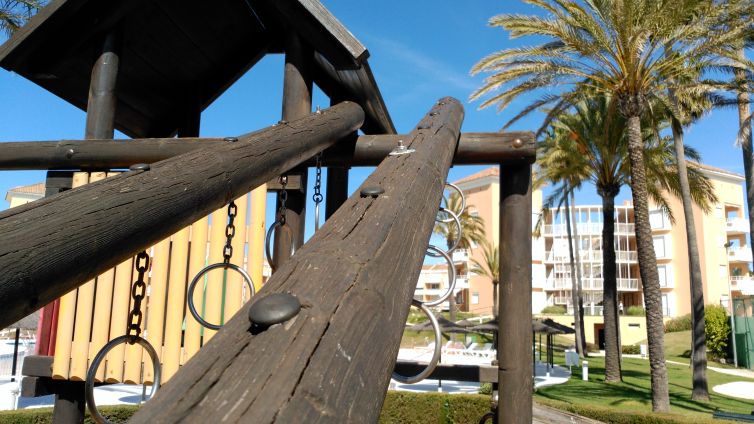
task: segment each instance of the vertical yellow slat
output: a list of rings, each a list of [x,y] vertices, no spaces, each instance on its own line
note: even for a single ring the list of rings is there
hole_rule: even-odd
[[[191,227],[191,232],[190,236],[191,240],[190,249],[188,279],[189,283],[200,270],[205,267],[207,256],[208,229],[209,225],[208,216],[194,223]],[[187,307],[185,318],[184,353],[181,360],[181,364],[186,362],[200,349],[201,335],[201,326],[190,314]],[[194,293],[194,303],[200,314],[202,310],[203,288],[203,283],[198,283]]]
[[[222,294],[223,272],[216,270],[206,274],[207,276],[207,283],[205,293],[205,309],[204,320],[215,325],[220,323],[222,302],[223,298]],[[225,233],[225,229],[227,221],[227,206],[213,212],[211,216],[209,252],[208,256],[210,264],[219,263],[223,261],[223,247],[226,240]],[[204,328],[203,344],[206,344],[217,331]],[[201,281],[197,286],[196,291],[201,291],[202,286]]]
[[[155,349],[159,358],[162,358],[163,331],[165,316],[165,303],[167,295],[170,249],[170,237],[158,242],[154,247],[152,261],[152,269],[148,293],[147,310],[146,338]],[[144,361],[143,380],[144,384],[150,384],[153,380],[153,368],[150,357],[145,353],[143,361]]]
[[[250,222],[249,227],[247,269],[254,282],[257,293],[262,287],[263,274],[264,246],[266,230],[265,225],[265,216],[267,189],[267,185],[265,184],[251,191],[250,198]]]
[[[141,364],[143,355],[143,348],[138,344],[128,345],[127,343],[125,350],[125,356],[123,378],[123,382],[129,384],[141,384],[142,380],[142,376],[141,374],[142,368]],[[143,330],[145,322],[147,309],[147,297],[142,301],[140,310],[143,318],[142,323],[142,331],[141,335],[143,336]],[[138,276],[138,272],[134,268],[132,280],[136,280]],[[148,269],[144,276],[145,284],[148,280],[149,270]],[[130,299],[129,310],[133,307],[133,299]],[[147,248],[147,254],[150,254],[151,248]]]
[[[69,374],[69,380],[77,381],[81,381],[85,380],[88,366],[88,355],[90,340],[92,322],[93,306],[95,291],[95,280],[91,280],[79,287],[76,305],[76,314],[72,349],[71,356],[71,366]],[[103,172],[92,172],[88,181],[95,182],[104,179],[107,175]]]
[[[131,291],[133,264],[133,257],[116,266],[115,271],[112,308],[110,324],[110,330],[111,338],[126,334],[127,330]],[[106,382],[111,383],[118,383],[123,381],[123,364],[126,345],[122,344],[112,349],[108,354],[106,358]]]
[[[92,328],[91,343],[89,347],[88,358],[90,362],[99,351],[108,341],[112,311],[112,299],[114,284],[114,280],[115,269],[113,268],[105,272],[97,277],[96,293],[95,300],[92,324]],[[106,362],[101,364],[95,376],[95,382],[103,382],[105,378]],[[106,173],[107,178],[119,174],[117,173]]]
[[[61,297],[59,309],[57,332],[52,371],[52,377],[55,379],[68,379],[69,375],[71,358],[71,352],[74,328],[77,293],[78,289],[74,289]],[[89,177],[88,173],[82,172],[77,172],[73,174],[72,185],[73,188],[79,187],[88,183]]]
[[[244,264],[244,254],[246,235],[246,221],[249,197],[248,195],[244,195],[234,201],[237,207],[237,216],[234,220],[235,234],[232,241],[233,255],[230,262],[243,268]],[[242,296],[244,292],[245,283],[242,276],[237,272],[233,271],[229,271],[227,280],[225,301],[223,313],[223,322],[227,322],[240,308],[242,304]],[[249,300],[249,294],[247,289],[245,300]]]
[[[163,382],[168,381],[179,368],[181,353],[181,337],[186,288],[186,272],[189,256],[189,239],[190,227],[186,227],[173,236],[171,249],[169,283],[167,295],[167,309],[165,317],[165,337],[162,361],[162,374]]]

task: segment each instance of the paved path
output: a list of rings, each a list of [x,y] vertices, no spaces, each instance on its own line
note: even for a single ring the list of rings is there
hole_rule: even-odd
[[[563,424],[567,423],[580,424],[600,424],[601,422],[587,418],[564,411],[541,405],[535,403],[533,409],[533,416],[532,423],[535,424]]]

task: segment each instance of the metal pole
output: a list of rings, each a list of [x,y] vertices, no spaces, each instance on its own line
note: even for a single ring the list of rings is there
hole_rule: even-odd
[[[15,330],[15,338],[13,358],[12,365],[11,376],[12,374],[11,381],[11,382],[15,382],[15,378],[17,367],[18,349],[20,334],[20,328],[17,327]]]
[[[737,355],[736,336],[735,321],[734,317],[735,313],[735,309],[734,307],[732,293],[730,277],[729,252],[729,248],[732,246],[732,242],[728,242],[724,244],[726,251],[726,259],[728,266],[728,295],[729,293],[728,302],[728,308],[730,312],[730,316],[732,336],[734,366],[738,368]]]
[[[532,423],[532,403],[533,377],[529,371],[532,367],[529,351],[532,339],[531,308],[532,264],[531,260],[532,224],[531,164],[519,163],[501,164],[500,179],[500,275],[498,311],[500,334],[506,336],[498,338],[498,379],[500,386],[498,424]]]

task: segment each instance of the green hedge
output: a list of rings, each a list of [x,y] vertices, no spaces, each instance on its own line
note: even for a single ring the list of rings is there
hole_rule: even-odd
[[[573,413],[578,415],[596,420],[608,424],[686,424],[690,423],[699,424],[721,424],[731,422],[726,420],[714,420],[710,414],[709,418],[699,418],[697,415],[692,417],[679,414],[669,413],[665,414],[644,412],[623,411],[615,409],[585,405],[577,405],[564,402],[547,399],[537,398],[537,403]]]
[[[670,320],[665,323],[665,332],[668,333],[674,332],[689,331],[692,329],[691,314],[687,314],[682,316],[677,317]]]
[[[645,311],[643,307],[639,306],[629,306],[626,310],[626,315],[631,316],[645,316]]]
[[[52,424],[52,408],[36,408],[34,409],[27,409],[12,411],[0,411],[0,423],[7,424]],[[101,413],[112,422],[118,423],[127,422],[139,407],[135,405],[122,405],[120,406],[106,406],[101,408]],[[90,416],[87,411],[85,422],[87,424],[95,424],[94,420]]]
[[[552,305],[546,307],[542,309],[541,314],[542,314],[565,315],[567,311],[566,307],[561,305]]]

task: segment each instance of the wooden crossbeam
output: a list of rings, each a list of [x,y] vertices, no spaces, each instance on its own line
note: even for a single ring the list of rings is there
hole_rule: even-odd
[[[289,123],[246,135],[213,149],[200,149],[152,165],[150,170],[129,172],[18,207],[0,213],[0,305],[0,328],[7,326],[138,252],[174,233],[233,199],[297,165],[356,129],[363,123],[364,113],[357,104],[345,102],[326,110]]]
[[[43,169],[105,169],[126,168],[135,163],[152,163],[201,148],[214,148],[225,144],[222,138],[154,138],[156,139],[110,140],[77,140],[10,142],[0,143],[0,170]],[[536,148],[533,134],[529,132],[509,132],[505,133],[462,133],[453,163],[457,165],[470,164],[495,164],[520,160],[530,162],[534,160]],[[323,153],[323,166],[377,166],[397,144],[399,140],[408,140],[409,135],[363,135],[356,138],[350,135]],[[314,166],[314,161],[308,160],[305,165]]]
[[[395,362],[410,304],[434,223],[445,180],[458,139],[463,113],[461,104],[455,99],[442,99],[405,140],[415,153],[388,157],[364,183],[305,245],[273,275],[251,304],[273,293],[291,293],[302,303],[301,311],[285,323],[271,326],[264,331],[251,331],[247,306],[240,311],[131,419],[135,423],[195,422],[312,423],[368,423],[377,421]],[[360,197],[359,190],[372,186],[381,187],[385,192],[376,197]]]

